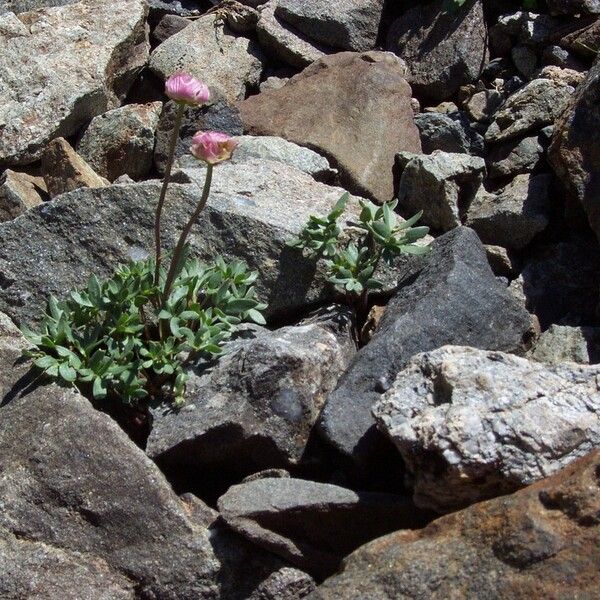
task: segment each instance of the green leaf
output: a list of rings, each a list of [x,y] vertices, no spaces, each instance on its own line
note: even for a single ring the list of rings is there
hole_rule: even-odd
[[[53,357],[48,355],[44,355],[34,361],[35,366],[41,369],[45,370],[54,365],[57,364],[57,359]]]
[[[74,368],[73,368],[67,363],[60,363],[58,370],[59,374],[65,381],[69,382],[73,382],[77,379],[77,374]]]
[[[266,321],[264,317],[258,310],[254,309],[250,309],[247,313],[247,317],[252,321],[257,324],[262,325],[266,325]]]

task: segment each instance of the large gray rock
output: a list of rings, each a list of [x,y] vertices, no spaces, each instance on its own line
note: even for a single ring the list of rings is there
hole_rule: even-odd
[[[480,187],[486,171],[484,159],[466,154],[449,153],[436,150],[430,155],[412,155],[408,153],[401,153],[398,158],[400,163],[405,165],[401,176],[398,193],[399,205],[402,214],[409,215],[423,211],[422,223],[442,231],[447,231],[460,225],[470,204]]]
[[[450,153],[469,153],[470,149],[470,141],[464,126],[461,122],[445,114],[433,113],[422,113],[415,116],[415,123],[419,130],[420,134],[422,147],[425,154],[430,154],[436,150],[439,150]]]
[[[370,408],[391,384],[413,355],[448,344],[463,344],[487,349],[518,351],[530,326],[530,316],[494,276],[489,266],[484,248],[474,231],[460,226],[433,242],[427,265],[412,283],[405,284],[390,302],[370,343],[359,351],[334,392],[328,398],[319,422],[319,430],[325,438],[342,453],[352,458],[359,466],[367,461],[378,438]]]
[[[312,429],[328,393],[333,389],[355,352],[355,346],[350,333],[350,313],[336,311],[331,322],[285,327],[272,332],[262,329],[252,329],[238,341],[229,344],[224,357],[191,377],[186,389],[186,406],[175,413],[169,405],[153,410],[153,424],[146,448],[147,453],[167,472],[184,470],[191,474],[208,467],[247,474],[263,469],[298,464],[302,458]]]
[[[80,0],[0,0],[0,14],[7,12],[12,12],[17,14],[42,8],[62,6],[72,4]]]
[[[0,164],[28,164],[39,158],[45,145],[54,137],[72,135],[86,121],[118,105],[147,59],[149,49],[145,27],[146,5],[142,0],[84,0],[78,3],[19,15],[8,13],[0,18],[0,153]]]
[[[384,0],[338,0],[334,2],[327,0],[305,0],[301,3],[294,0],[278,0],[278,5],[275,12],[277,16],[289,23],[311,39],[333,47],[345,50],[362,51],[373,49],[376,44],[384,4]]]
[[[572,363],[550,366],[507,354],[457,346],[447,346],[436,350],[415,356],[404,371],[400,372],[390,389],[372,409],[378,426],[396,445],[409,472],[414,501],[419,506],[442,512],[452,511],[481,500],[508,493],[555,473],[576,459],[584,456],[600,445],[600,366],[579,366]]]
[[[555,364],[568,361],[583,364],[600,363],[600,328],[594,327],[577,327],[557,325],[552,325],[542,333],[528,353],[528,357],[544,363]]]
[[[231,487],[217,502],[222,517],[230,527],[258,545],[279,555],[302,568],[321,576],[330,574],[338,568],[343,557],[367,541],[387,532],[415,525],[414,508],[407,498],[387,494],[356,492],[333,485],[291,478],[266,478]]]
[[[245,37],[233,34],[214,13],[193,21],[191,25],[169,38],[154,50],[150,58],[150,69],[164,80],[177,71],[184,71],[205,82],[215,95],[221,95],[227,100],[232,101],[244,98],[249,88],[258,85],[263,66],[262,62],[263,58],[260,46],[255,42]]]
[[[417,96],[431,102],[445,100],[454,94],[460,87],[477,79],[487,61],[488,54],[486,41],[483,9],[481,0],[470,0],[454,13],[445,9],[443,0],[435,0],[424,5],[420,4],[408,10],[391,25],[387,40],[387,48],[393,51],[406,61],[409,71],[409,80]]]
[[[534,171],[544,164],[545,149],[549,143],[545,134],[541,134],[511,141],[492,147],[486,159],[490,179],[491,178],[499,178],[513,176],[520,174]]]
[[[23,358],[23,353],[29,346],[20,331],[6,314],[0,312],[0,406],[11,400],[14,396],[18,394],[20,387],[19,383],[24,383],[27,379],[27,375],[30,369],[30,365],[28,360]]]

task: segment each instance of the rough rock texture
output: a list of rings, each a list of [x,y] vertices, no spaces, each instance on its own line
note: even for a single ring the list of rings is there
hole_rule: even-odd
[[[262,52],[259,45],[245,37],[235,35],[219,21],[217,15],[211,14],[193,21],[191,25],[169,38],[154,50],[150,58],[150,69],[165,81],[172,73],[183,70],[205,82],[216,96],[222,95],[228,102],[244,98],[248,89],[258,85],[262,68]]]
[[[146,105],[133,104],[112,110],[94,118],[86,129],[77,145],[78,152],[98,174],[112,182],[125,173],[135,181],[147,175],[152,165],[155,139],[155,134],[162,108],[162,102],[154,102]]]
[[[492,148],[486,159],[489,174],[490,178],[499,178],[513,176],[520,174],[534,171],[544,164],[544,150],[548,143],[546,136],[542,134],[534,136],[526,137],[519,140],[513,140],[506,143],[497,145]]]
[[[0,0],[0,14],[7,12],[13,12],[17,14],[34,10],[40,8],[62,6],[70,4],[73,4],[79,0]]]
[[[477,504],[463,511],[440,518],[421,531],[400,531],[374,541],[358,550],[347,559],[343,572],[331,578],[309,596],[310,600],[348,600],[356,598],[407,600],[421,599],[444,600],[451,598],[521,600],[525,598],[594,598],[600,585],[600,577],[597,566],[600,562],[599,490],[600,451],[573,463],[557,474],[512,495]]]
[[[345,50],[362,51],[373,49],[375,46],[383,10],[384,0],[339,0],[335,2],[328,0],[305,0],[301,3],[294,0],[278,0],[278,5],[274,14],[289,23],[311,39],[333,47]]]
[[[448,115],[435,113],[422,113],[415,115],[415,123],[419,130],[423,152],[429,154],[436,150],[452,153],[469,153],[470,147],[470,141],[464,126],[459,120],[454,119]]]
[[[221,515],[229,526],[258,545],[279,555],[302,568],[321,576],[332,573],[340,564],[343,557],[365,542],[386,532],[414,525],[416,521],[413,517],[414,508],[407,498],[388,494],[356,492],[333,485],[292,478],[267,478],[234,486],[219,500],[218,504]]]
[[[163,42],[170,37],[174,35],[191,24],[191,20],[174,14],[165,14],[159,22],[152,32],[152,39],[154,43],[159,44]]]
[[[0,164],[28,164],[39,158],[47,142],[54,137],[71,135],[85,122],[110,108],[117,106],[149,56],[145,28],[146,4],[141,0],[85,0],[74,4],[18,15],[8,13],[0,18]]]
[[[27,374],[30,368],[29,361],[23,358],[22,354],[29,346],[20,331],[6,314],[0,312],[0,407],[17,395],[20,388],[20,383],[25,383],[27,379]]]
[[[486,244],[485,249],[488,261],[495,275],[510,278],[514,277],[517,271],[517,263],[507,249],[500,246]]]
[[[573,92],[573,88],[565,83],[548,79],[535,79],[509,97],[496,113],[492,122],[485,135],[486,142],[495,143],[513,139],[551,124],[561,113],[567,104]]]
[[[534,176],[523,174],[516,176],[513,181],[497,193],[488,193],[482,187],[468,209],[465,224],[476,231],[484,243],[498,245],[513,249],[521,249],[531,242],[536,234],[544,230],[549,223],[552,204],[550,195],[552,175],[543,174]]]
[[[600,442],[600,367],[580,366],[568,363],[551,366],[507,354],[457,346],[446,346],[436,350],[415,356],[404,371],[400,372],[390,389],[372,409],[378,426],[397,446],[410,473],[414,501],[419,506],[445,513],[475,502],[509,492],[553,474],[574,460],[592,451]]]
[[[404,285],[390,302],[370,343],[359,351],[334,392],[329,397],[320,418],[319,427],[324,437],[339,450],[359,463],[365,462],[371,452],[377,436],[370,408],[415,354],[449,344],[461,344],[484,348],[515,351],[520,348],[522,339],[530,326],[530,317],[494,276],[489,266],[484,249],[475,232],[461,226],[437,239],[434,243],[426,266],[413,282]]]
[[[600,362],[600,328],[592,327],[579,327],[552,325],[542,333],[534,345],[528,353],[528,357],[541,362],[553,364],[569,361],[584,364],[596,363]]]
[[[92,188],[104,187],[109,183],[98,175],[90,166],[71,146],[64,138],[56,138],[49,143],[42,156],[41,171],[49,194],[51,198],[76,189],[85,187]]]
[[[590,71],[584,83],[580,85],[569,106],[557,121],[554,136],[549,151],[549,161],[572,197],[576,198],[584,208],[591,226],[600,239],[600,143],[596,133],[600,124],[600,62],[597,61]]]
[[[186,469],[191,474],[207,466],[249,474],[261,469],[292,465],[300,462],[312,429],[328,393],[333,389],[355,352],[355,347],[350,334],[350,316],[345,310],[332,314],[332,322],[285,327],[272,332],[261,329],[249,330],[247,335],[229,345],[226,355],[213,365],[191,377],[186,389],[186,406],[175,413],[169,405],[153,410],[153,427],[148,440],[146,451],[165,471]]]
[[[465,104],[465,108],[472,120],[480,122],[488,121],[493,115],[502,103],[503,98],[501,93],[496,90],[489,90],[488,89],[475,93]]]
[[[263,92],[238,104],[247,133],[258,135],[275,135],[323,152],[334,160],[343,177],[344,185],[356,193],[363,194],[382,202],[392,199],[394,192],[394,155],[400,151],[421,152],[419,134],[414,122],[410,99],[411,91],[404,78],[404,67],[400,60],[388,53],[374,52],[360,54],[344,52],[321,59],[294,77],[283,88]]]
[[[40,177],[35,177],[22,172],[18,172],[7,169],[0,179],[0,222],[10,220],[25,212],[29,209],[40,204],[43,200],[42,195],[46,197],[47,189],[44,180]]]
[[[600,14],[600,0],[547,0],[548,10],[553,14],[574,14],[583,13]]]
[[[433,102],[445,100],[454,94],[461,85],[467,84],[477,79],[488,58],[482,2],[478,0],[471,0],[453,13],[444,9],[444,0],[436,0],[424,5],[420,4],[407,10],[398,20],[393,23],[388,34],[387,47],[405,60],[409,70],[409,80],[417,96]]]
[[[310,575],[294,568],[288,567],[283,567],[271,575],[256,588],[247,600],[300,600],[304,598],[316,588],[316,584]]]
[[[412,155],[408,153],[401,153],[398,158],[399,162],[406,165],[403,169],[398,190],[399,208],[402,214],[410,215],[423,210],[422,222],[438,230],[447,231],[461,224],[461,220],[481,185],[485,174],[485,161],[481,158],[463,154],[435,151],[430,155]]]

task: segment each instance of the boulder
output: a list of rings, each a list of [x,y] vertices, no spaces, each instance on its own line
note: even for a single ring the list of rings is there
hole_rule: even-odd
[[[423,152],[426,154],[430,154],[437,150],[450,153],[469,153],[471,144],[464,124],[446,114],[432,113],[423,113],[415,115],[415,123],[419,130]]]
[[[23,172],[18,172],[7,169],[0,179],[0,222],[10,220],[15,218],[29,209],[42,203],[43,199],[47,194],[47,189],[43,178],[29,175]]]
[[[549,145],[545,134],[540,134],[519,139],[512,140],[503,144],[499,144],[492,147],[486,159],[489,176],[491,178],[513,177],[520,174],[534,171],[544,164],[545,148]]]
[[[62,6],[72,4],[80,0],[0,0],[0,14],[11,12],[17,14],[41,8]]]
[[[496,111],[502,103],[503,99],[502,94],[496,90],[491,90],[487,89],[476,93],[465,103],[465,108],[472,120],[479,122],[485,122],[491,119]]]
[[[568,361],[583,364],[600,363],[600,328],[594,327],[579,327],[556,325],[552,324],[547,330],[543,332],[530,350],[527,355],[531,359],[550,364],[555,364]]]
[[[387,49],[391,50],[406,61],[409,72],[409,81],[417,96],[431,102],[437,102],[448,99],[463,85],[476,81],[488,59],[483,8],[481,0],[471,0],[455,11],[445,10],[444,0],[435,0],[424,5],[420,4],[407,10],[392,24],[387,37]]]
[[[437,600],[452,598],[501,598],[505,600],[519,600],[526,598],[593,598],[600,584],[600,575],[596,565],[600,562],[599,490],[600,451],[573,463],[555,475],[514,494],[474,505],[460,512],[442,517],[420,531],[399,531],[374,541],[359,549],[346,560],[342,572],[328,580],[309,596],[308,600],[350,600],[356,598],[411,600],[418,598]]]
[[[145,177],[152,167],[155,138],[155,134],[162,108],[162,102],[154,102],[146,105],[132,104],[109,111],[93,119],[86,129],[77,145],[77,151],[100,176],[112,181],[125,174],[135,180]]]
[[[314,149],[331,158],[339,169],[344,186],[356,193],[364,195],[382,202],[390,200],[394,194],[394,155],[400,151],[421,152],[418,130],[414,124],[410,98],[411,90],[404,78],[405,71],[401,61],[389,53],[373,52],[360,54],[344,52],[320,59],[292,79],[279,90],[267,90],[238,104],[246,132],[255,135],[274,135]]]
[[[174,14],[165,14],[160,20],[152,32],[151,38],[156,45],[160,44],[170,37],[178,33],[192,23],[191,20]]]
[[[0,139],[0,165],[28,164],[40,158],[47,143],[55,137],[72,135],[87,121],[111,108],[117,107],[148,58],[148,43],[145,29],[146,5],[142,0],[84,0],[73,4],[15,15],[10,13],[0,17]]]
[[[449,344],[460,344],[505,351],[519,351],[530,326],[530,316],[494,276],[489,266],[485,251],[475,232],[465,227],[459,227],[439,238],[433,243],[426,267],[416,276],[404,283],[390,302],[371,341],[358,352],[335,390],[328,398],[319,420],[319,431],[327,441],[345,455],[351,458],[358,467],[367,465],[380,436],[375,428],[370,409],[391,384],[413,355]]]
[[[30,369],[29,361],[23,357],[23,353],[29,346],[20,331],[6,314],[0,312],[0,407],[14,398],[29,380],[28,376]]]

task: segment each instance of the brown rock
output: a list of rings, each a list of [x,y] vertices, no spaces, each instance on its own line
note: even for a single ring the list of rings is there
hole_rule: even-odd
[[[511,495],[480,503],[439,519],[421,531],[400,531],[378,539],[360,548],[347,559],[344,571],[328,580],[307,598],[311,600],[348,600],[357,598],[384,599],[499,599],[503,600],[597,598],[600,585],[600,450],[571,464],[555,475]]]
[[[7,169],[2,179],[0,179],[0,222],[5,221],[15,218],[30,208],[34,207],[42,202],[42,198],[41,194],[45,194],[46,188],[44,181],[41,177],[35,177],[26,173],[18,172]]]
[[[97,188],[106,186],[108,182],[95,173],[82,157],[78,155],[64,138],[57,138],[48,144],[47,148],[42,158],[42,173],[49,193],[52,198],[61,194],[83,187]]]
[[[404,78],[405,70],[403,62],[389,53],[377,52],[355,53],[343,52],[320,59],[290,80],[288,84],[278,90],[268,90],[239,103],[240,113],[247,132],[256,135],[275,135],[325,153],[335,161],[340,169],[345,186],[353,191],[370,197],[380,202],[390,200],[394,194],[393,170],[395,153],[404,150],[417,153],[421,151],[419,133],[414,123],[411,105],[411,89]]]

